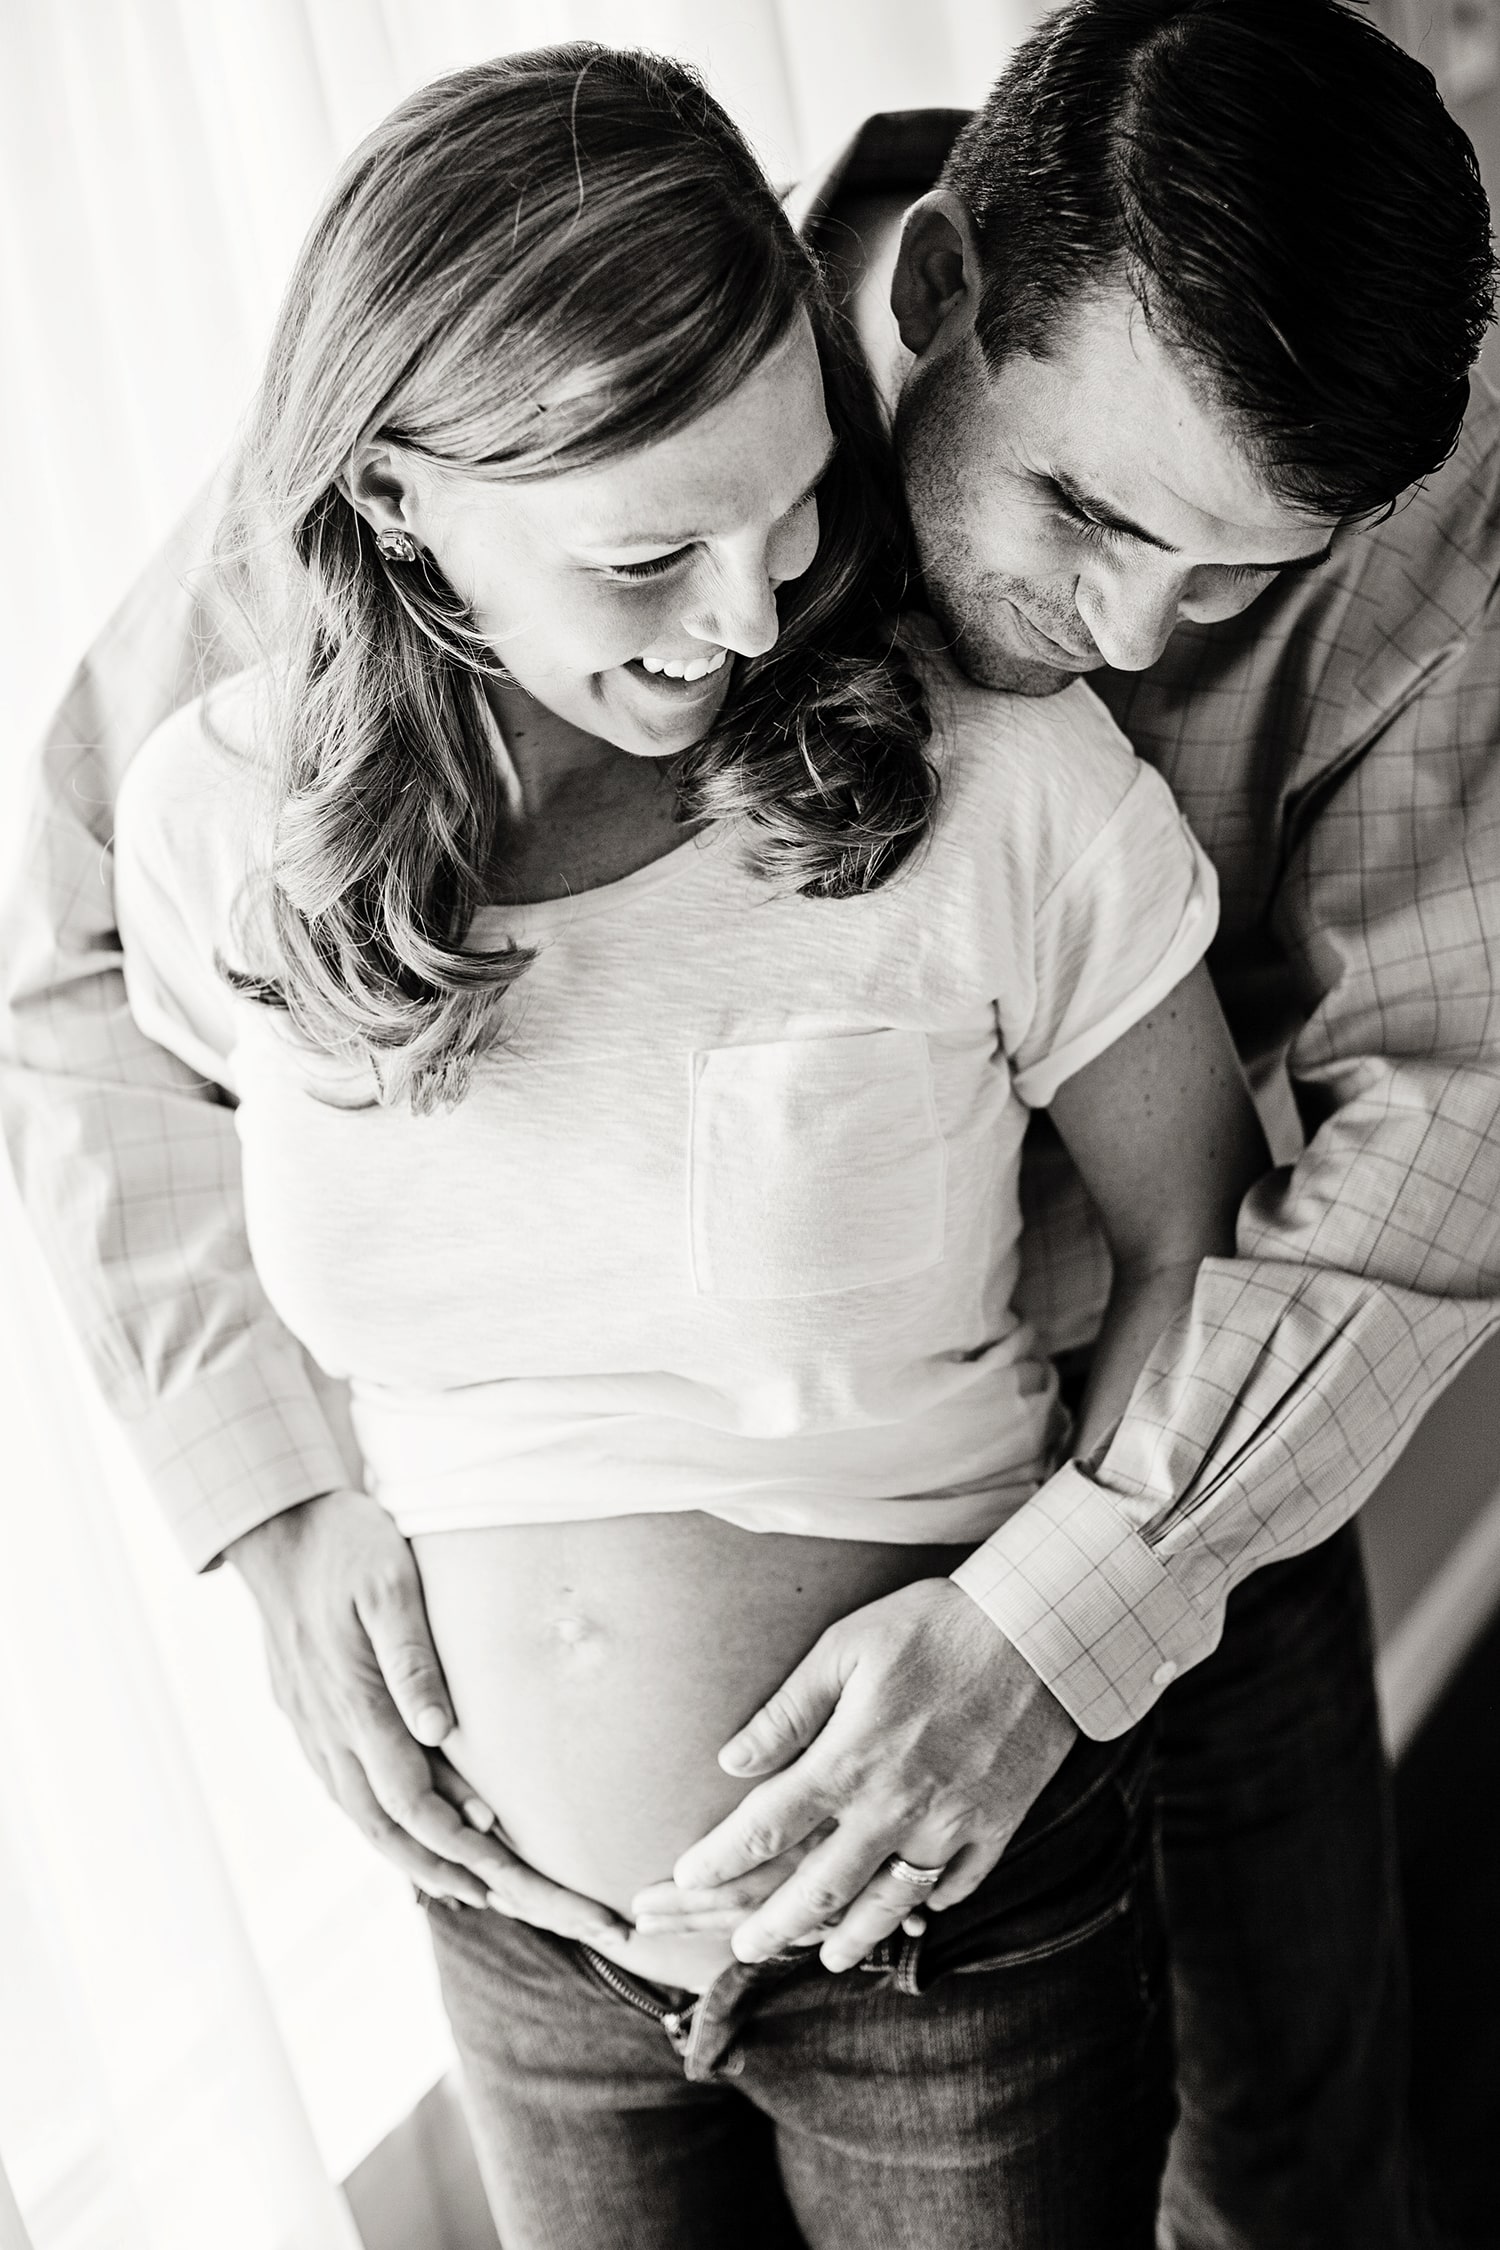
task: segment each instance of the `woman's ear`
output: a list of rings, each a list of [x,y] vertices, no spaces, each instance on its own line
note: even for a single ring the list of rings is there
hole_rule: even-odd
[[[383,531],[401,531],[420,540],[418,521],[421,508],[410,458],[387,440],[364,438],[356,445],[347,471],[339,483],[352,506],[377,534]]]
[[[961,198],[946,189],[937,189],[920,198],[906,214],[892,282],[891,305],[904,346],[920,359],[941,332],[956,338],[959,330],[972,330],[977,314],[980,291],[978,245],[971,214]]]

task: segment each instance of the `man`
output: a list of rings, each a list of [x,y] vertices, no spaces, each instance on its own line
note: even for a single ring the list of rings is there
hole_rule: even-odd
[[[1500,1155],[1492,960],[1500,951],[1500,638],[1480,630],[1499,567],[1500,411],[1483,395],[1455,459],[1392,518],[1379,513],[1449,451],[1489,306],[1487,218],[1469,155],[1422,72],[1330,0],[1083,0],[1033,39],[950,157],[957,117],[878,121],[802,214],[847,249],[856,311],[894,412],[930,601],[975,676],[1034,695],[1089,670],[1141,751],[1167,773],[1219,868],[1225,902],[1218,985],[1279,1132],[1281,1164],[1246,1204],[1238,1258],[1204,1268],[1191,1312],[1160,1344],[1103,1459],[1065,1468],[951,1581],[911,1588],[836,1627],[747,1731],[736,1772],[775,1775],[679,1867],[678,1909],[710,1916],[762,1901],[735,1941],[748,1958],[836,1921],[824,1958],[847,1966],[912,1913],[890,1855],[947,1868],[928,1903],[938,1910],[982,1879],[1079,1732],[1111,1737],[1162,1705],[1162,1841],[1185,2093],[1165,2222],[1177,2245],[1405,2244],[1415,2239],[1402,2132],[1400,1957],[1362,1586],[1347,1523],[1434,1394],[1498,1322]],[[590,1909],[514,1863],[436,1754],[450,1720],[408,1551],[351,1477],[311,1377],[256,1289],[241,1239],[232,1121],[127,1023],[99,846],[110,785],[151,724],[195,688],[190,635],[223,630],[164,560],[86,671],[52,739],[48,797],[8,945],[7,1124],[19,1173],[83,1328],[198,1564],[229,1551],[262,1603],[281,1697],[336,1797],[423,1887],[586,1934]],[[1039,1135],[1032,1168],[1031,1311],[1058,1352],[1085,1350],[1108,1282],[1055,1148]],[[877,316],[889,264],[900,351]]]

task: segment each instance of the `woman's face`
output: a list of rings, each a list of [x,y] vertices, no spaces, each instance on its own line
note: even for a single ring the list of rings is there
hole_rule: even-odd
[[[704,736],[725,698],[735,657],[761,656],[778,638],[776,588],[809,569],[819,541],[815,488],[833,449],[814,337],[802,313],[767,357],[730,396],[672,435],[592,469],[507,485],[450,471],[390,448],[395,507],[366,505],[373,522],[407,528],[465,600],[508,673],[536,702],[581,731],[639,756],[673,756]]]

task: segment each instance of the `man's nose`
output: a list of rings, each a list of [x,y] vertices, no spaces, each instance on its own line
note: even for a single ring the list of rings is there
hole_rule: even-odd
[[[1148,669],[1162,654],[1180,617],[1183,589],[1180,577],[1134,575],[1114,574],[1107,581],[1089,586],[1080,585],[1077,600],[1078,610],[1108,666],[1125,672]]]

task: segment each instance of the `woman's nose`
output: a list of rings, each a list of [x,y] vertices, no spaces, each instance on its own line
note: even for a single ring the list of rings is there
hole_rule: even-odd
[[[720,576],[710,598],[699,613],[685,621],[688,630],[705,640],[716,642],[747,658],[768,653],[778,638],[780,624],[773,583],[763,564]]]

